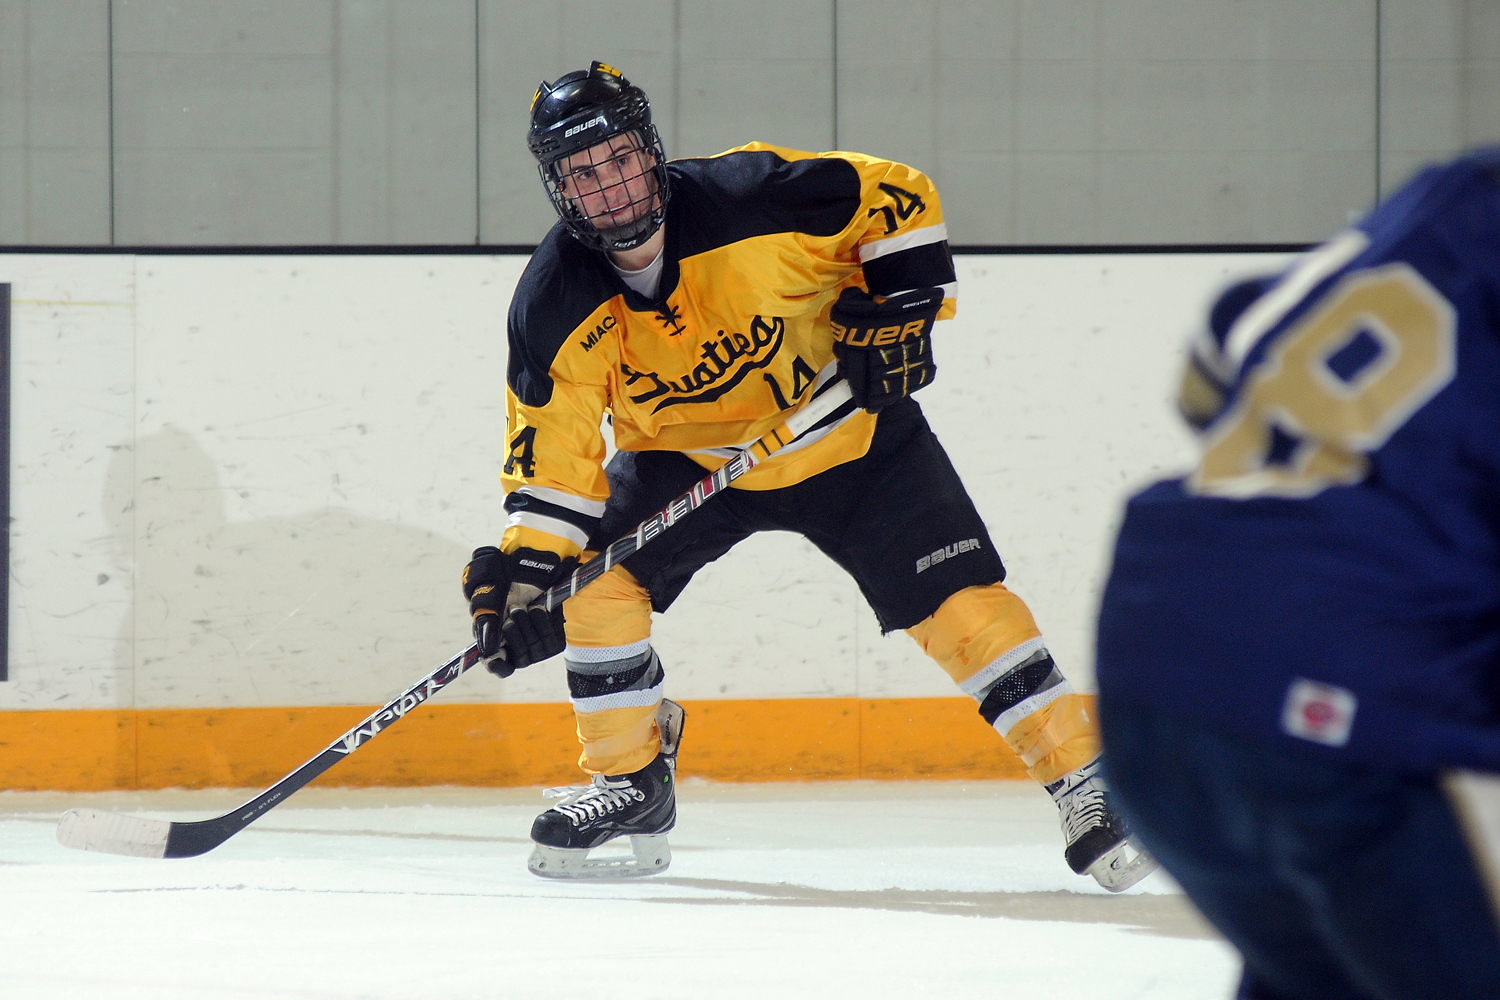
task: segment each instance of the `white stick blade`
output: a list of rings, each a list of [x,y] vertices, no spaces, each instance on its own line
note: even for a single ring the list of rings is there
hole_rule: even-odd
[[[171,824],[167,821],[130,816],[86,808],[69,810],[62,815],[57,831],[57,839],[63,846],[75,849],[139,857],[164,858]]]

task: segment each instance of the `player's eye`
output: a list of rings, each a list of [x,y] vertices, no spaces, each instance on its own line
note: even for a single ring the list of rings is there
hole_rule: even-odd
[[[583,168],[574,172],[572,176],[575,181],[585,181],[590,180],[594,177],[594,172],[593,168]]]

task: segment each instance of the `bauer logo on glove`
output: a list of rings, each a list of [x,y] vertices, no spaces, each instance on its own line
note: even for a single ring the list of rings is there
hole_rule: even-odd
[[[504,679],[518,669],[562,653],[565,645],[563,612],[560,605],[549,612],[540,602],[547,589],[570,574],[578,560],[526,547],[507,554],[490,545],[476,549],[462,576],[463,593],[469,601],[474,637],[489,670]]]
[[[903,292],[878,302],[862,289],[852,287],[845,289],[830,311],[830,325],[839,375],[847,381],[857,405],[872,412],[900,400],[933,381],[936,369],[931,353],[930,334],[943,300],[943,290],[934,287]]]

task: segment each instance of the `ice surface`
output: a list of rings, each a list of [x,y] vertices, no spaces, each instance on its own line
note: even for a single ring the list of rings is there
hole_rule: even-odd
[[[1054,807],[1040,789],[1019,781],[730,785],[691,781],[681,784],[672,866],[664,875],[626,882],[556,883],[535,878],[525,868],[530,820],[547,804],[536,789],[305,790],[212,853],[188,860],[146,860],[69,851],[53,839],[58,816],[69,807],[89,807],[169,819],[199,819],[227,811],[254,793],[230,791],[83,794],[0,792],[0,997],[17,998],[410,998],[848,997],[864,1000],[915,996],[1186,1000],[1229,997],[1239,963],[1161,872],[1123,895],[1111,896],[1064,865]]]

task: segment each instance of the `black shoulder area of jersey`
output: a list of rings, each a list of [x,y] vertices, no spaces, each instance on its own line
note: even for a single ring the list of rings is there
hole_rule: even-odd
[[[603,256],[583,247],[560,222],[551,229],[531,257],[514,292],[508,316],[508,385],[525,406],[543,406],[550,400],[553,389],[550,367],[567,338],[602,304],[621,292]]]
[[[667,223],[670,235],[674,227],[679,260],[757,236],[793,232],[826,237],[836,235],[847,227],[861,206],[861,180],[855,167],[848,160],[818,157],[789,161],[769,150],[734,152],[711,158],[674,160],[668,164],[672,193]]]

